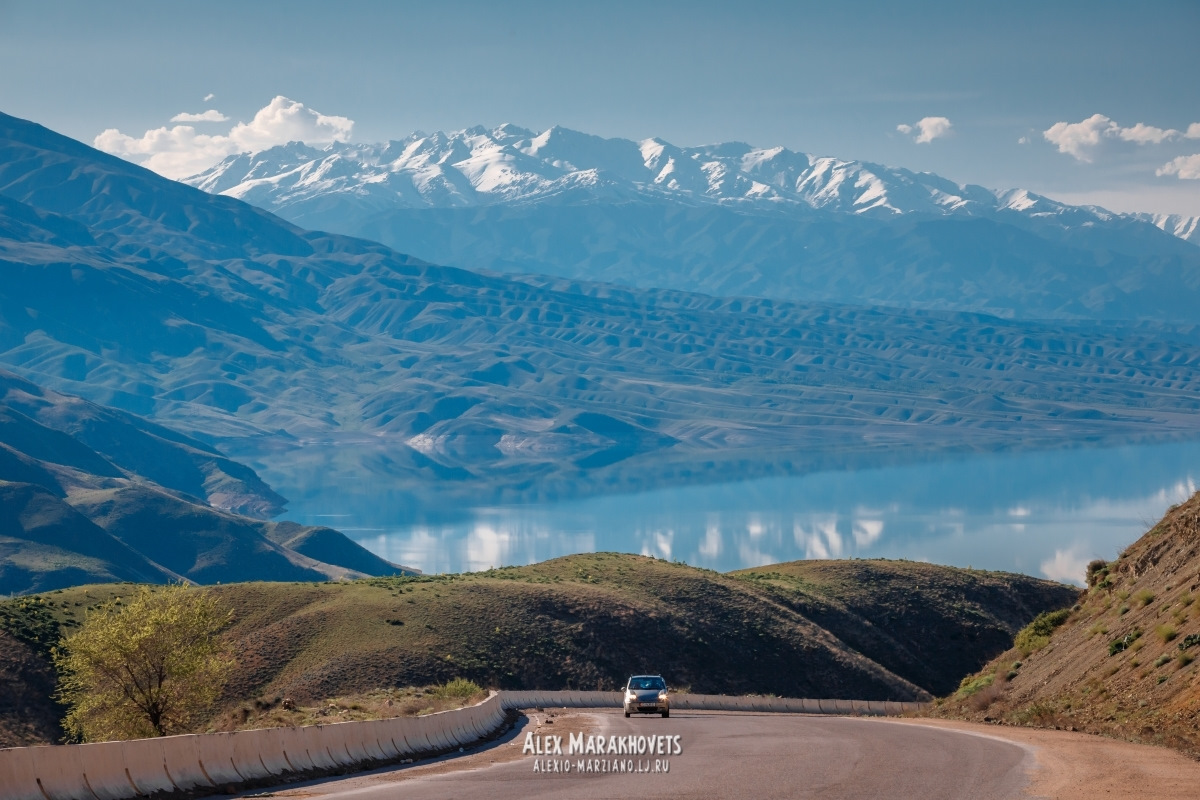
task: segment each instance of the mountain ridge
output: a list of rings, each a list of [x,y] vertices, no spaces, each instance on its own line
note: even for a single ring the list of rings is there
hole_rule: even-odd
[[[419,495],[433,485],[462,497],[510,500],[646,488],[654,480],[702,480],[754,452],[803,471],[813,458],[918,447],[925,451],[1042,447],[1105,441],[1160,441],[1196,433],[1200,344],[1195,323],[1009,322],[977,312],[916,310],[640,289],[569,278],[500,275],[432,264],[371,241],[302,229],[236,199],[209,195],[16,118],[0,116],[0,191],[23,219],[0,244],[0,363],[38,383],[165,423],[204,443],[282,444],[349,436],[377,445],[397,493]],[[1142,297],[1157,308],[1200,308],[1184,284],[1143,274],[1106,294],[1071,298],[1076,314]],[[910,273],[898,263],[876,282],[846,261],[839,279],[856,285],[905,286]],[[982,240],[974,228],[1028,240],[1033,234],[980,218],[953,221],[972,247]],[[978,285],[1028,288],[999,262],[975,267]],[[1194,249],[1142,224],[1174,249]],[[945,281],[961,285],[962,276],[947,265]]]
[[[534,201],[579,186],[594,186],[596,197],[608,188],[620,197],[655,191],[681,201],[725,203],[743,201],[780,207],[790,205],[858,214],[964,214],[976,216],[1008,210],[1043,216],[1071,214],[1091,222],[1123,217],[1149,223],[1189,242],[1196,237],[1198,217],[1155,214],[1118,214],[1094,205],[1074,206],[1019,188],[995,190],[972,184],[959,184],[930,172],[919,172],[863,161],[816,156],[782,147],[758,148],[739,141],[682,148],[655,137],[639,141],[600,137],[555,125],[540,134],[508,123],[491,130],[478,126],[452,132],[414,133],[403,139],[374,144],[335,143],[319,148],[296,142],[228,157],[182,182],[215,194],[223,194],[276,210],[322,194],[348,193],[383,197],[386,190],[390,203],[434,207]]]
[[[304,227],[371,239],[429,261],[503,273],[536,273],[634,286],[800,301],[985,312],[1006,318],[1105,319],[1199,321],[1194,302],[1200,297],[1200,251],[1195,218],[1116,214],[1095,206],[1071,206],[1022,189],[994,190],[904,169],[737,143],[681,148],[659,139],[605,139],[559,127],[538,134],[508,124],[491,130],[479,127],[376,144],[339,143],[320,150],[297,142],[250,154],[231,156],[186,183],[255,204]]]

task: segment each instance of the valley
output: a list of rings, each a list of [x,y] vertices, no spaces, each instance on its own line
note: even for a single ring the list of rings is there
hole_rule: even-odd
[[[369,241],[301,230],[235,199],[205,194],[13,117],[0,118],[0,194],[7,210],[0,246],[0,364],[41,385],[161,421],[213,445],[260,444],[366,437],[389,442],[388,469],[400,489],[438,482],[471,495],[557,497],[626,490],[662,481],[705,482],[748,462],[815,461],[891,454],[1051,448],[1066,444],[1168,441],[1198,433],[1200,336],[1191,325],[1162,322],[1012,321],[976,314],[733,298],[533,276],[501,276],[431,265]],[[1169,236],[1164,247],[1196,248]]]

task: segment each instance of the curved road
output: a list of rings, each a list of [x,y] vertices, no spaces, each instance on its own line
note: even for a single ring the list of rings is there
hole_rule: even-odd
[[[535,773],[533,756],[475,768],[404,777],[405,769],[376,772],[371,776],[334,779],[276,791],[281,796],[391,800],[395,798],[448,798],[481,797],[491,800],[546,797],[565,798],[822,798],[880,800],[887,798],[976,798],[980,799],[1021,797],[1032,762],[1031,752],[1019,745],[982,735],[870,719],[773,714],[675,711],[669,719],[654,717],[625,718],[617,711],[594,710],[596,735],[679,735],[681,754],[669,756],[669,773],[580,774],[573,769],[580,756],[571,756],[572,772],[564,774]],[[622,760],[653,766],[654,757],[617,756]],[[529,724],[508,736],[520,743],[534,727]],[[542,726],[540,733],[555,733],[551,726]]]

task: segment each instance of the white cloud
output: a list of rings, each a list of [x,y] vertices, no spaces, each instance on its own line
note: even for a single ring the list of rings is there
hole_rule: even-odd
[[[1185,134],[1173,129],[1160,128],[1140,122],[1130,127],[1123,127],[1103,114],[1096,114],[1077,123],[1058,122],[1042,133],[1044,138],[1057,146],[1059,152],[1068,154],[1080,161],[1091,163],[1095,153],[1105,140],[1119,140],[1142,145],[1159,144],[1182,137],[1191,138],[1200,138],[1200,123],[1191,124]]]
[[[1102,114],[1095,114],[1086,120],[1076,123],[1057,122],[1043,133],[1044,138],[1057,146],[1059,152],[1069,154],[1081,161],[1090,162],[1091,158],[1089,151],[1099,145],[1103,137],[1113,136],[1113,131],[1120,129],[1115,122]]]
[[[1043,575],[1048,579],[1083,586],[1086,568],[1089,558],[1081,553],[1077,548],[1073,547],[1067,550],[1057,549],[1053,557],[1042,562],[1040,566]]]
[[[1122,140],[1134,142],[1140,144],[1159,144],[1168,139],[1180,136],[1179,131],[1172,129],[1162,129],[1139,122],[1131,128],[1120,129],[1118,135]]]
[[[208,102],[212,100],[215,96],[216,95],[212,93],[208,93],[203,99],[203,102]]]
[[[1026,136],[1023,136],[1018,139],[1018,144],[1022,145],[1026,145],[1030,143],[1030,138]]]
[[[108,129],[95,137],[94,146],[101,150],[131,160],[170,178],[181,178],[196,174],[233,153],[254,152],[293,141],[316,145],[348,141],[354,122],[346,117],[324,115],[297,102],[278,95],[266,106],[258,111],[249,123],[239,122],[225,135],[198,134],[191,125],[182,125],[154,129],[137,138],[121,133],[118,129]]]
[[[934,139],[942,138],[950,134],[953,126],[947,117],[925,117],[913,125],[903,124],[897,126],[897,131],[906,135],[917,133],[914,139],[915,143],[931,143]]]
[[[1200,180],[1200,153],[1186,156],[1180,156],[1165,164],[1155,171],[1157,176],[1177,175],[1179,179],[1192,180]]]
[[[183,112],[175,115],[170,121],[176,123],[201,122],[223,122],[228,121],[228,117],[214,109],[210,109],[198,114]]]

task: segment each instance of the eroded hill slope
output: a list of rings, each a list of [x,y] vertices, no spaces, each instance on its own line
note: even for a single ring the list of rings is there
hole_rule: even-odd
[[[1059,727],[1109,735],[1130,740],[1170,745],[1200,757],[1200,617],[1200,498],[1200,493],[1168,511],[1161,521],[1106,566],[1097,562],[1090,569],[1088,590],[1067,616],[1048,619],[1042,629],[1017,638],[1017,647],[1002,654],[969,679],[958,692],[941,703],[938,714],[1029,725]]]

